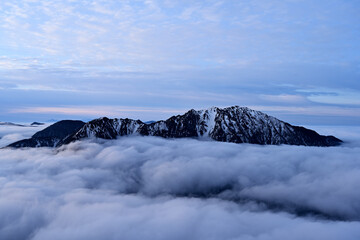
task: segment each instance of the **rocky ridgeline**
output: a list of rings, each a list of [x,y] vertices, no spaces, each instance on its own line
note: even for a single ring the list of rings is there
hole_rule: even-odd
[[[46,146],[57,147],[74,141],[93,137],[107,139],[115,139],[121,136],[135,135],[152,136],[157,136],[167,138],[189,138],[210,139],[218,141],[238,143],[267,144],[277,145],[281,144],[315,146],[336,146],[342,143],[341,139],[331,136],[324,136],[320,135],[314,131],[303,127],[294,126],[259,111],[255,111],[245,107],[232,106],[234,107],[222,108],[213,107],[203,110],[191,110],[182,115],[173,116],[166,120],[157,121],[148,124],[139,120],[125,119],[110,119],[105,117],[93,120],[86,123],[79,121],[64,120],[56,123],[41,131],[35,134],[32,138],[19,141],[9,145],[11,147],[39,147]]]

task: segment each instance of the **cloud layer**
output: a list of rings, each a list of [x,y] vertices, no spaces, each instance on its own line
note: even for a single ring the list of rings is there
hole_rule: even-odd
[[[2,149],[0,156],[0,239],[194,239],[358,239],[360,235],[360,195],[356,188],[360,183],[360,144],[352,144],[331,148],[300,147],[294,146],[262,146],[243,144],[233,144],[191,139],[169,140],[151,137],[124,137],[113,141],[95,140],[76,142],[58,149]]]

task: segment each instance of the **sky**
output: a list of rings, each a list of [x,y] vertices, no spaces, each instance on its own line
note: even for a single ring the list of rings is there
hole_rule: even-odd
[[[145,121],[163,119],[176,114],[181,114],[192,108],[201,109],[213,106],[223,107],[237,105],[259,110],[294,124],[321,125],[360,125],[360,2],[356,0],[294,0],[190,1],[150,0],[142,1],[60,0],[45,1],[35,0],[2,0],[0,4],[0,121],[24,122],[69,119],[89,120],[100,116],[138,118]]]

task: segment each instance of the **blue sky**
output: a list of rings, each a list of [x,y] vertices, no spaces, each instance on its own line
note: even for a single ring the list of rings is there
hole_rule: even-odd
[[[143,120],[156,120],[182,113],[191,108],[199,109],[214,106],[225,106],[238,105],[260,110],[294,124],[355,125],[360,123],[360,2],[348,0],[311,0],[195,1],[75,1],[5,0],[0,2],[0,121],[45,121],[51,119],[80,119],[87,120],[102,116],[139,118]]]

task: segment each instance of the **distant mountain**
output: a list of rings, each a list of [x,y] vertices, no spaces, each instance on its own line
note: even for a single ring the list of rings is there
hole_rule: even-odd
[[[43,125],[46,123],[34,122],[29,125],[34,126],[38,126]]]
[[[107,139],[114,139],[120,136],[134,135],[153,136],[157,136],[167,138],[189,138],[210,139],[223,142],[265,144],[277,145],[281,144],[315,146],[338,146],[342,141],[332,136],[324,136],[320,135],[314,131],[301,127],[291,125],[261,112],[244,107],[234,106],[222,109],[215,107],[203,110],[191,110],[182,115],[173,116],[166,120],[162,120],[147,124],[139,120],[125,119],[110,119],[105,117],[93,120],[75,128],[73,130],[67,129],[66,137],[57,139],[55,144],[47,145],[37,141],[36,146],[58,146],[82,139],[93,137]],[[10,145],[12,147],[27,146],[15,143]],[[31,141],[36,141],[38,137],[36,133],[33,137]],[[47,135],[42,133],[43,137],[48,137]],[[46,132],[47,128],[40,132]]]
[[[48,119],[48,120],[44,122],[58,122],[60,120],[54,119]]]
[[[0,122],[0,126],[18,126],[25,127],[25,125],[12,123],[10,122]]]
[[[153,120],[144,122],[145,124],[149,124],[157,122],[155,121],[151,121]]]

